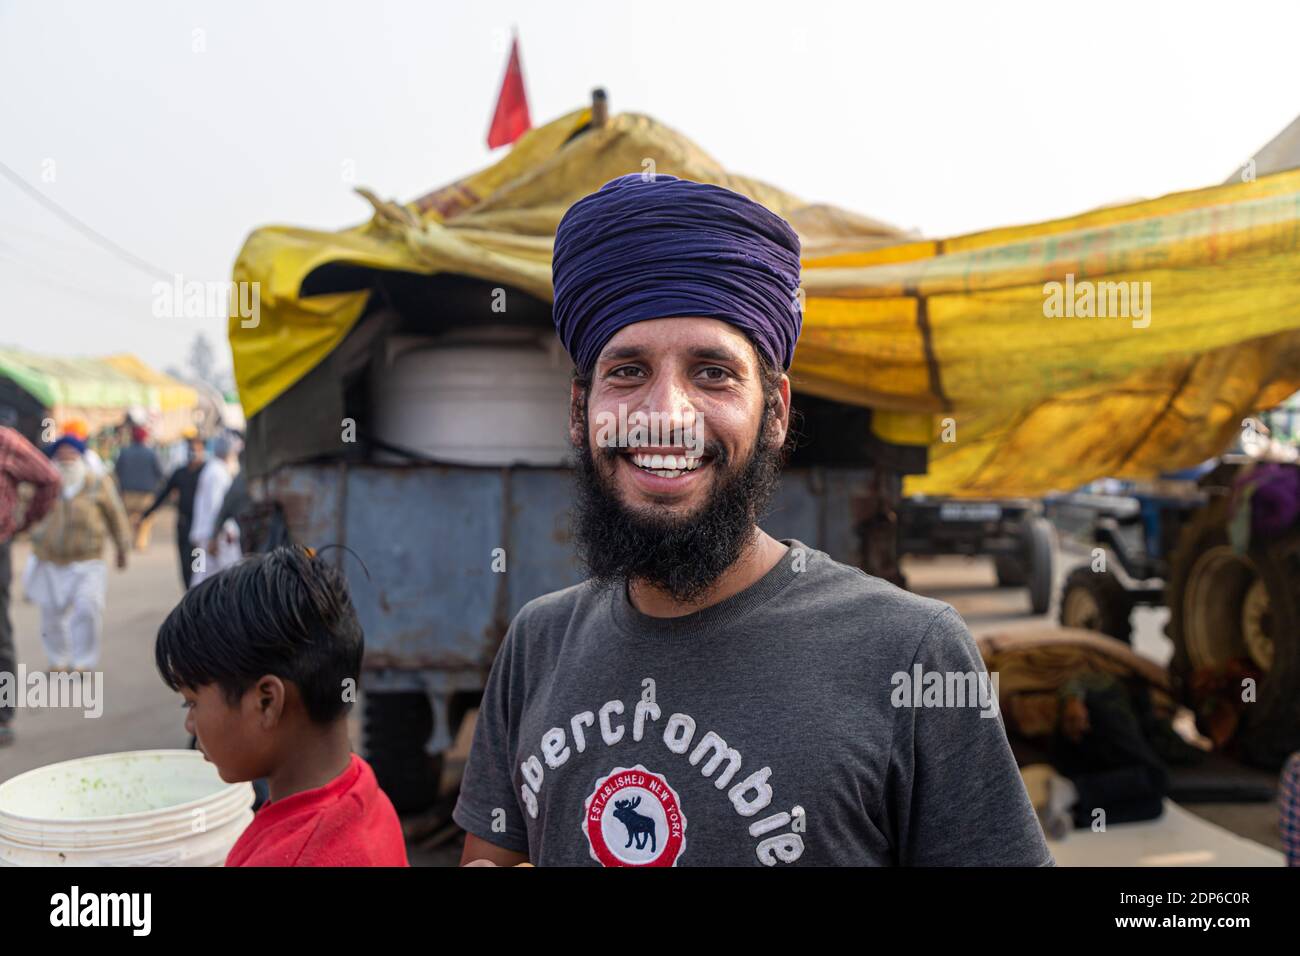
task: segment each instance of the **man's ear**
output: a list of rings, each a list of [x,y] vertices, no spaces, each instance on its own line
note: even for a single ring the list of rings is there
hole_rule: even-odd
[[[791,404],[791,388],[788,374],[782,374],[778,389],[779,407],[775,416],[773,426],[776,431],[774,438],[774,447],[781,448],[784,444],[788,433]]]
[[[263,729],[271,729],[282,719],[285,707],[288,690],[283,680],[277,676],[268,674],[259,679],[251,691],[255,696],[258,721]]]
[[[569,413],[569,433],[571,443],[576,447],[580,447],[585,437],[586,421],[585,407],[587,392],[586,388],[575,380],[571,384],[571,399]]]

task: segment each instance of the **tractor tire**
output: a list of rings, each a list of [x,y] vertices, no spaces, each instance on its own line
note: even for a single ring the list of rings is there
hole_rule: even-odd
[[[1026,582],[1029,592],[1032,613],[1036,615],[1046,614],[1050,607],[1053,584],[1053,527],[1047,519],[1033,516],[1026,524],[1025,547]]]
[[[998,588],[1016,588],[1026,586],[1026,574],[1022,562],[1016,558],[1008,555],[999,555],[994,558]]]
[[[1252,548],[1247,556],[1232,550],[1227,530],[1228,500],[1218,497],[1188,521],[1172,556],[1166,594],[1171,616],[1166,631],[1175,649],[1170,668],[1181,697],[1191,705],[1190,681],[1194,671],[1241,659],[1263,673],[1253,702],[1247,704],[1233,740],[1241,757],[1251,763],[1272,770],[1279,768],[1289,753],[1300,748],[1300,532]]]
[[[1238,739],[1241,756],[1251,763],[1273,770],[1280,768],[1290,753],[1300,749],[1300,531],[1252,551],[1262,588],[1262,598],[1254,608],[1248,600],[1243,622],[1247,647],[1252,659],[1267,664],[1265,677],[1259,682],[1257,702],[1249,707]]]
[[[1228,656],[1229,650],[1216,651],[1200,639],[1203,628],[1196,620],[1194,588],[1204,584],[1213,571],[1207,564],[1210,556],[1217,554],[1226,561],[1224,550],[1230,548],[1227,526],[1228,518],[1227,499],[1215,498],[1189,518],[1180,533],[1178,542],[1169,559],[1169,573],[1166,581],[1165,596],[1170,616],[1165,630],[1174,648],[1170,664],[1171,675],[1186,701],[1192,672],[1199,667],[1211,665],[1216,658]],[[1231,597],[1244,597],[1246,582],[1226,580],[1232,568],[1226,565],[1220,569],[1222,601]],[[1239,642],[1229,635],[1226,642],[1232,646]],[[1228,610],[1219,615],[1225,619],[1232,618]]]
[[[443,765],[443,755],[430,756],[424,748],[433,731],[434,719],[432,705],[424,692],[365,692],[364,697],[364,732],[366,755],[379,784],[399,814],[417,813],[429,809],[438,798]]]
[[[1074,569],[1067,577],[1062,588],[1059,617],[1062,626],[1097,631],[1131,645],[1131,614],[1134,604],[1129,594],[1113,573],[1108,571],[1094,572],[1088,565]]]

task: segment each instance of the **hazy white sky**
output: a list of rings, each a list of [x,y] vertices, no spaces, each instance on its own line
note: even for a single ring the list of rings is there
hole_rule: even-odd
[[[591,87],[605,85],[614,110],[645,112],[685,133],[729,167],[801,194],[938,236],[1058,216],[1106,203],[1220,182],[1300,112],[1294,44],[1300,33],[1300,4],[1157,2],[831,2],[654,3],[227,0],[223,2],[0,0],[0,160],[81,220],[166,272],[206,281],[227,281],[234,257],[250,228],[273,222],[337,229],[363,219],[368,208],[343,179],[344,163],[379,194],[405,200],[492,161],[484,139],[505,63],[510,25],[517,26],[533,120],[539,124],[588,101]],[[225,344],[222,319],[153,318],[152,279],[98,249],[7,181],[0,178],[0,343],[51,353],[96,355],[129,349],[155,365],[180,364],[197,329]]]

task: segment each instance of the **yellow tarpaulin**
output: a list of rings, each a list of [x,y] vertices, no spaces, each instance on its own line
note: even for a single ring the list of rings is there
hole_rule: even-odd
[[[645,117],[627,113],[570,140],[590,116],[584,109],[530,132],[497,164],[405,206],[369,198],[376,211],[369,223],[337,234],[273,226],[252,233],[235,265],[235,280],[260,284],[260,316],[256,326],[232,316],[230,334],[241,401],[255,415],[332,351],[363,312],[369,292],[299,297],[302,280],[321,264],[344,263],[420,273],[449,272],[487,279],[550,299],[550,248],[557,223],[570,204],[623,172],[665,173],[723,185],[753,197],[789,219],[804,241],[805,316],[791,377],[803,392],[873,408],[876,431],[888,441],[931,444],[930,472],[907,480],[909,493],[984,495],[1034,494],[1067,488],[1104,475],[1141,477],[1194,464],[1222,450],[1246,414],[1277,403],[1300,387],[1300,171],[1105,209],[1075,217],[936,241],[911,239],[889,226],[825,205],[810,205],[770,186],[729,173],[682,136]]]
[[[124,353],[103,358],[102,362],[150,388],[153,399],[150,406],[164,413],[180,410],[188,413],[198,406],[198,395],[195,389],[149,366],[132,354]]]

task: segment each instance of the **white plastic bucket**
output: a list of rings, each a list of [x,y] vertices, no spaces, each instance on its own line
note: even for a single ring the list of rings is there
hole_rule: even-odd
[[[29,771],[0,784],[0,866],[219,866],[252,818],[253,789],[250,783],[226,784],[200,752],[189,750],[152,750],[99,755],[58,763]]]

